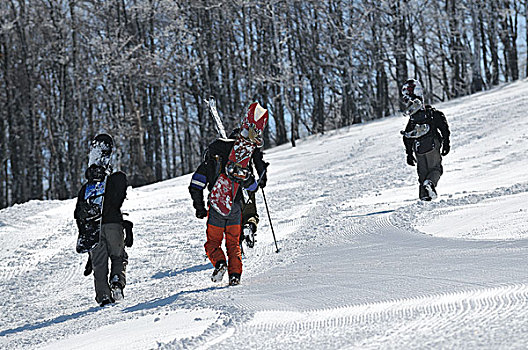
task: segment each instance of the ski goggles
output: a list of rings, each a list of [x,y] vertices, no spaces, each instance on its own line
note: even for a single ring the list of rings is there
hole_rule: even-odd
[[[258,129],[254,124],[250,124],[247,128],[242,128],[240,132],[240,135],[245,138],[249,140],[257,145],[257,147],[262,147],[263,145],[262,130]]]
[[[419,82],[410,81],[402,86],[402,96],[404,101],[408,103],[408,102],[417,98],[422,98],[423,96],[423,90]]]

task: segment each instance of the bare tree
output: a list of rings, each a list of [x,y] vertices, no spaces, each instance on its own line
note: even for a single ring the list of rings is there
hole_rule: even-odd
[[[107,132],[113,135],[116,142],[115,166],[127,172],[132,185],[139,186],[194,171],[207,145],[218,136],[203,100],[214,95],[227,130],[237,127],[249,104],[257,100],[270,111],[271,120],[264,134],[266,147],[289,142],[294,146],[299,137],[386,116],[401,110],[400,87],[407,78],[416,77],[425,84],[427,103],[464,95],[519,78],[519,57],[517,39],[526,28],[519,24],[519,15],[528,16],[528,3],[510,0],[413,0],[330,0],[326,1],[268,0],[243,1],[235,0],[113,0],[8,0],[0,2],[0,175],[0,208],[36,198],[67,198],[75,196],[85,172],[89,141],[96,133]]]

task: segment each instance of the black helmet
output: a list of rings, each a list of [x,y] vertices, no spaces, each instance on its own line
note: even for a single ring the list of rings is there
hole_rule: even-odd
[[[114,144],[112,137],[109,135],[104,133],[98,135],[93,138],[90,145],[89,162],[88,166],[95,165],[100,166],[106,168],[110,167],[109,166]]]
[[[403,84],[402,89],[402,93],[403,99],[406,103],[417,98],[421,100],[423,103],[423,89],[421,84],[418,80],[414,79],[409,79]]]
[[[424,102],[423,89],[421,84],[418,80],[414,79],[409,79],[402,85],[402,97],[407,106],[404,114],[411,115],[415,113],[419,110],[424,108]]]
[[[101,133],[103,134],[98,134],[98,135],[94,137],[91,143],[92,146],[99,145],[103,145],[108,148],[111,149],[112,149],[114,144],[113,140],[111,136],[105,133]]]

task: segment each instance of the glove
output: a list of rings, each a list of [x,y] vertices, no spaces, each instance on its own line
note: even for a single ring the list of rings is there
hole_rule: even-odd
[[[415,166],[416,162],[416,160],[412,154],[407,154],[407,164],[411,166]]]
[[[267,180],[267,176],[265,173],[261,179],[259,179],[260,183],[259,181],[259,186],[260,188],[264,188],[266,185]]]
[[[450,145],[449,141],[445,141],[442,146],[441,156],[442,154],[442,156],[446,156],[450,151]]]
[[[91,256],[89,254],[88,257],[87,264],[86,262],[84,273],[83,271],[84,276],[89,276],[92,272],[93,271],[92,264]]]
[[[207,215],[207,211],[205,208],[205,204],[203,200],[203,198],[202,191],[192,190],[190,190],[191,194],[191,196],[193,199],[193,208],[195,208],[196,212],[195,211],[195,216],[200,219],[205,218]]]
[[[132,247],[133,243],[133,234],[132,227],[133,229],[133,224],[131,221],[127,220],[123,220],[122,223],[123,227],[125,231],[125,240],[124,242],[126,247]]]
[[[202,219],[206,217],[207,215],[207,211],[204,206],[200,206],[196,208],[196,212],[195,214],[197,218]]]
[[[264,174],[261,179],[258,180],[260,181],[259,186],[260,188],[264,188],[266,186],[267,180],[267,167],[271,164],[267,162],[264,162],[265,167],[266,171]]]
[[[255,191],[257,190],[255,178],[253,175],[254,174],[250,174],[246,180],[241,184],[243,187],[249,191]]]

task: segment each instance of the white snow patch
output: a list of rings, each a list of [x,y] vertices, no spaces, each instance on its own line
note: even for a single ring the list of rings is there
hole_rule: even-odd
[[[75,253],[76,228],[73,219],[74,201],[32,201],[0,211],[0,348],[5,349],[140,348],[281,349],[348,349],[525,348],[528,343],[528,272],[526,268],[528,193],[528,81],[519,81],[496,89],[435,106],[446,114],[452,132],[451,153],[444,158],[444,173],[437,187],[439,198],[432,202],[419,202],[416,168],[407,166],[400,130],[406,125],[407,118],[393,117],[301,139],[294,148],[287,144],[265,151],[264,159],[270,163],[265,191],[280,252],[277,253],[261,191],[256,195],[260,220],[254,249],[247,249],[240,286],[228,287],[226,282],[214,284],[210,279],[213,268],[204,253],[206,220],[196,220],[188,190],[191,175],[129,190],[123,209],[134,223],[135,245],[127,250],[129,257],[125,298],[120,304],[100,309],[94,299],[93,278],[82,276],[87,256]]]
[[[439,209],[432,211],[431,216],[434,217],[430,222],[422,225],[417,225],[416,228],[420,231],[440,237],[486,240],[507,240],[528,239],[528,193],[522,193],[520,194],[483,200],[482,202],[444,209]]]
[[[117,349],[137,350],[157,348],[160,343],[199,336],[217,319],[217,313],[210,309],[196,309],[192,310],[180,310],[155,314],[134,319],[126,319],[120,322],[55,342],[46,345],[42,350],[48,350]]]

